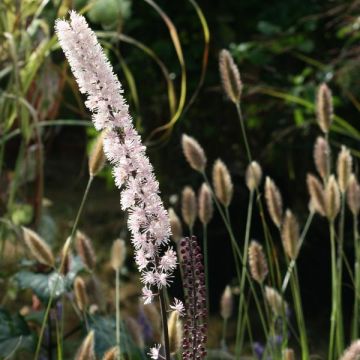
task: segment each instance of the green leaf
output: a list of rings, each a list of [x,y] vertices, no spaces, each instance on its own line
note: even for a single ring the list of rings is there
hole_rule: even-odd
[[[0,357],[5,358],[14,353],[20,351],[25,351],[30,352],[34,349],[35,343],[34,335],[30,331],[23,317],[18,314],[16,315],[12,315],[5,310],[0,308]]]

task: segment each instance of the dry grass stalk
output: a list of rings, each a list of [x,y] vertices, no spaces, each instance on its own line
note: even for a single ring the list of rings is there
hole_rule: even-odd
[[[257,189],[261,181],[262,175],[262,170],[260,166],[256,161],[252,161],[248,166],[246,170],[246,174],[245,176],[246,180],[246,184],[249,190],[249,191],[253,191]]]
[[[213,207],[212,196],[211,191],[206,183],[203,183],[200,189],[198,199],[198,212],[199,218],[203,225],[207,225],[209,223],[213,216]]]
[[[94,332],[93,330],[88,333],[88,334],[81,345],[75,357],[75,360],[96,360],[94,348],[94,342],[95,338],[94,336]]]
[[[252,278],[260,284],[264,281],[268,273],[268,267],[265,255],[262,247],[256,240],[252,240],[250,244],[248,252],[249,256],[249,263],[250,271]]]
[[[103,168],[105,164],[106,160],[105,154],[103,149],[103,145],[104,133],[101,133],[96,140],[91,151],[88,164],[90,177],[91,176],[96,176]]]
[[[294,350],[290,348],[286,348],[285,350],[284,348],[283,355],[283,360],[296,360]]]
[[[195,222],[197,215],[197,205],[195,192],[193,190],[190,186],[187,186],[183,189],[182,194],[182,216],[185,223],[191,228],[192,228]]]
[[[324,133],[328,133],[333,119],[333,106],[331,90],[330,91],[329,87],[324,83],[319,86],[318,90],[316,103],[317,121],[319,126]]]
[[[231,316],[233,311],[233,296],[231,288],[229,285],[227,285],[222,295],[220,303],[220,312],[221,316],[224,320],[228,320]]]
[[[83,233],[77,230],[75,238],[76,246],[76,247],[78,254],[81,258],[84,264],[91,270],[93,270],[96,264],[96,257],[91,240]]]
[[[312,206],[314,210],[315,211],[322,216],[326,216],[325,199],[325,195],[324,191],[323,186],[319,180],[313,175],[311,174],[307,174],[307,181],[308,191],[310,195],[310,199]]]
[[[359,360],[360,358],[360,340],[356,340],[346,349],[340,359],[341,360]]]
[[[240,76],[239,70],[234,61],[232,56],[228,50],[223,49],[220,53],[219,58],[219,67],[222,84],[226,95],[234,104],[238,104],[240,102],[243,86]]]
[[[298,222],[296,218],[291,211],[292,210],[287,209],[284,218],[281,231],[281,235],[284,248],[286,254],[290,259],[295,260],[298,254],[299,248],[298,246],[300,234],[299,233],[299,226]]]
[[[177,215],[173,208],[169,208],[168,211],[170,222],[171,231],[172,235],[171,236],[174,242],[177,243],[182,239],[183,235],[183,230],[182,225],[180,219]]]
[[[354,174],[351,174],[349,181],[347,192],[347,203],[351,211],[354,216],[358,216],[360,208],[360,186]]]
[[[172,354],[176,354],[180,350],[182,339],[182,327],[178,311],[172,311],[169,317],[168,322],[169,344],[170,353]]]
[[[219,201],[226,207],[230,205],[233,195],[233,185],[230,174],[225,164],[219,159],[217,159],[214,164],[212,173],[214,190],[215,190],[215,194]]]
[[[265,185],[265,197],[269,213],[272,220],[279,229],[281,226],[283,214],[283,207],[282,198],[281,194],[279,190],[272,179],[266,176]]]
[[[49,246],[39,235],[29,228],[23,227],[23,235],[24,241],[26,245],[29,249],[31,254],[39,263],[50,266],[50,267],[54,267],[55,261],[54,256]]]
[[[103,357],[102,360],[117,360],[118,358],[119,349],[116,345],[115,347],[113,347],[106,352]]]
[[[81,277],[77,276],[75,279],[74,284],[74,291],[76,303],[80,311],[85,311],[89,302],[88,299],[85,282],[84,281]]]
[[[281,315],[283,311],[286,304],[283,300],[279,292],[275,289],[271,287],[267,286],[265,286],[265,294],[266,300],[270,307],[273,313],[277,316]]]
[[[126,248],[125,241],[122,239],[118,239],[113,242],[111,253],[111,265],[112,267],[115,271],[121,269],[123,265],[126,258]]]
[[[133,317],[127,316],[124,320],[126,328],[132,339],[135,345],[141,349],[144,348],[145,344],[144,339],[142,332],[141,326],[139,324]]]
[[[334,175],[329,176],[329,180],[325,189],[325,203],[326,215],[329,220],[332,221],[335,219],[339,212],[340,208],[340,193],[339,188]]]
[[[194,138],[184,134],[182,136],[182,147],[184,155],[189,164],[193,169],[202,173],[205,169],[207,161],[205,153],[203,149],[199,143]]]
[[[320,136],[316,139],[316,141],[314,147],[314,162],[317,170],[322,179],[325,181],[328,177],[330,173],[329,165],[330,161],[329,162],[330,156],[330,148],[328,143],[326,139]]]
[[[344,146],[342,146],[337,161],[337,173],[339,188],[342,193],[345,193],[347,189],[349,181],[352,171],[352,157],[349,150]]]

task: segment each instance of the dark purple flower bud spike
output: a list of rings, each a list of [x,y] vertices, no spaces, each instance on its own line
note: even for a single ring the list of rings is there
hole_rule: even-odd
[[[187,237],[180,241],[180,250],[183,260],[181,264],[184,276],[183,281],[185,296],[185,304],[186,310],[184,322],[183,351],[183,359],[200,359],[206,358],[207,324],[206,294],[204,268],[202,261],[203,260],[200,248],[194,235],[191,239]]]

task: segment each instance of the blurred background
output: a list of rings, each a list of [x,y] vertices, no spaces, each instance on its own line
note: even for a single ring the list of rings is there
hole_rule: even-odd
[[[76,84],[54,34],[54,20],[66,16],[70,8],[82,11],[97,34],[124,88],[136,126],[148,148],[148,153],[159,181],[164,202],[180,213],[180,194],[184,185],[191,185],[197,191],[202,181],[199,175],[190,169],[183,156],[180,141],[183,132],[195,137],[205,149],[209,162],[208,175],[214,159],[221,158],[230,169],[235,187],[234,201],[230,207],[232,221],[239,239],[244,235],[248,193],[244,184],[244,173],[247,162],[235,109],[223,94],[218,69],[218,52],[224,48],[231,52],[240,69],[244,90],[241,103],[253,156],[261,165],[265,174],[274,178],[283,194],[285,206],[291,206],[303,226],[306,219],[308,200],[305,178],[308,171],[314,171],[312,155],[314,141],[320,133],[315,123],[314,106],[316,88],[322,82],[328,83],[333,92],[336,117],[331,136],[331,143],[334,149],[345,142],[356,159],[360,154],[360,129],[359,122],[360,100],[360,1],[274,0],[266,4],[261,0],[194,1],[136,0],[0,0],[0,215],[19,225],[33,226],[55,247],[60,248],[69,231],[88,178],[87,166],[88,150],[96,135]],[[305,313],[310,322],[309,338],[327,330],[330,304],[330,283],[328,234],[325,219],[315,218],[299,259],[299,269]],[[93,240],[100,263],[107,260],[112,240],[119,236],[127,237],[124,214],[120,210],[118,190],[114,187],[110,169],[106,168],[92,187],[80,226]],[[209,228],[209,245],[212,312],[217,316],[220,295],[227,284],[232,283],[235,274],[228,237],[217,213]],[[252,238],[263,241],[259,217],[257,213],[253,219]],[[345,304],[351,305],[351,288],[347,291],[345,278]],[[353,256],[352,241],[344,243],[350,260]],[[6,248],[9,264],[14,249]],[[276,246],[282,246],[273,227]],[[194,232],[201,234],[201,227],[199,223]],[[182,295],[175,285],[172,292]]]

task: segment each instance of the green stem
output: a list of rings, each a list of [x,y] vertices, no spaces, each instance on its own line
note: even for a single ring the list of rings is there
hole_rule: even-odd
[[[250,237],[250,232],[252,216],[253,204],[254,192],[252,190],[250,194],[248,206],[246,226],[244,246],[243,253],[242,272],[240,282],[240,298],[238,310],[239,315],[238,316],[237,328],[236,337],[236,343],[235,347],[236,351],[236,357],[239,357],[241,353],[241,348],[242,348],[240,340],[241,336],[241,325],[243,310],[245,295],[244,289],[247,269],[246,267],[247,265],[248,249]]]
[[[170,355],[170,351],[169,338],[167,320],[165,304],[164,289],[165,288],[159,289],[160,306],[163,332],[164,340],[165,358],[166,360],[170,360],[171,359]]]
[[[40,355],[41,345],[43,337],[46,324],[57,287],[58,278],[57,278],[52,289],[48,303],[45,311],[43,320],[39,335],[36,349],[35,353],[34,360],[38,360]],[[72,229],[70,237],[70,244],[69,249],[73,241],[83,209],[85,203],[91,186],[93,180],[93,176],[90,176],[78,211]],[[65,256],[64,256],[57,272],[58,274],[63,267]]]
[[[224,351],[226,351],[226,341],[227,325],[227,319],[224,318],[223,321],[223,325],[222,338],[221,345]]]
[[[330,323],[331,321],[330,328],[329,350],[328,359],[331,360],[336,359],[338,356],[337,352],[337,348],[335,344],[336,326],[337,316],[337,294],[336,296],[337,290],[336,256],[335,235],[334,225],[334,221],[332,219],[330,222],[330,231],[331,253],[331,262],[332,284],[332,307],[331,316]]]
[[[252,158],[249,145],[248,142],[245,126],[243,117],[240,105],[240,103],[236,103],[236,108],[240,124],[243,138],[246,150],[247,156],[249,163],[253,162],[252,161]]]
[[[359,309],[360,279],[360,250],[359,241],[358,226],[358,222],[357,215],[353,215],[353,235],[354,239],[355,261],[355,270],[354,293],[354,309],[353,324],[352,339],[354,340],[358,339],[359,333]]]
[[[308,231],[313,219],[315,213],[314,212],[310,212],[307,219],[303,230],[300,236],[299,242],[298,245],[298,254],[302,246]],[[296,263],[296,259],[292,259],[289,264],[288,267],[287,272],[285,275],[281,289],[283,295],[285,292],[288,284],[294,267]]]
[[[120,360],[120,295],[120,285],[119,268],[117,267],[115,272],[116,280],[115,298],[116,304],[116,344],[118,348],[117,359],[118,360]]]

